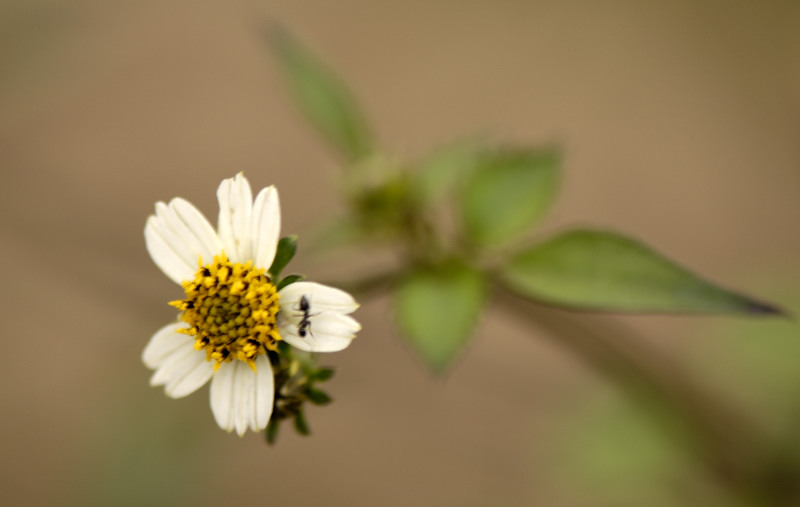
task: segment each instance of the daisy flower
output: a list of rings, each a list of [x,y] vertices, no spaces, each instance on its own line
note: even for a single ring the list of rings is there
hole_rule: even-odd
[[[216,231],[198,209],[184,199],[175,198],[168,204],[157,202],[154,215],[148,218],[144,232],[147,249],[156,265],[185,291],[185,298],[168,303],[181,311],[179,320],[163,327],[153,335],[141,356],[145,365],[155,371],[150,381],[153,386],[163,385],[168,396],[178,398],[191,394],[210,380],[210,405],[216,421],[222,429],[243,435],[248,428],[254,431],[264,430],[270,420],[275,396],[275,380],[268,352],[277,353],[280,340],[302,351],[333,352],[347,348],[361,326],[349,315],[359,306],[347,292],[320,284],[300,281],[279,288],[270,270],[278,248],[280,232],[280,210],[277,190],[272,186],[260,190],[254,201],[248,180],[240,174],[221,182],[217,192],[220,209]]]

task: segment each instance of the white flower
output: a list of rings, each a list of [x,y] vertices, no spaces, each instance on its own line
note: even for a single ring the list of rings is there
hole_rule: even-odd
[[[254,202],[248,180],[240,174],[233,178],[222,181],[217,192],[220,208],[217,231],[192,204],[180,198],[173,199],[169,204],[156,203],[156,214],[149,217],[144,231],[147,248],[153,260],[169,278],[182,286],[186,294],[184,299],[169,303],[182,311],[179,322],[169,324],[156,332],[143,352],[143,362],[155,372],[150,381],[153,386],[164,385],[167,396],[178,398],[191,394],[211,379],[210,402],[215,419],[221,428],[243,435],[247,428],[256,431],[266,428],[272,412],[275,390],[273,373],[267,351],[277,351],[277,342],[283,340],[302,351],[333,352],[346,348],[361,327],[349,314],[359,306],[350,295],[338,289],[311,282],[296,282],[277,291],[268,271],[275,257],[280,231],[280,210],[277,190],[271,186],[260,191]]]

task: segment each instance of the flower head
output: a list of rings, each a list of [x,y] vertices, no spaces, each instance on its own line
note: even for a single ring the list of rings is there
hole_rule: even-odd
[[[192,204],[178,197],[168,204],[156,203],[156,213],[148,218],[145,230],[146,246],[153,260],[165,274],[184,289],[184,298],[169,303],[181,311],[179,321],[167,325],[155,333],[143,352],[143,362],[154,371],[150,385],[164,385],[167,396],[179,398],[192,393],[211,380],[210,398],[213,415],[221,428],[243,435],[246,430],[260,431],[267,426],[273,410],[275,383],[270,356],[276,357],[281,340],[300,350],[318,352],[335,352],[347,347],[361,326],[350,315],[358,306],[350,295],[338,289],[311,282],[294,282],[281,288],[270,271],[279,244],[280,228],[280,210],[277,190],[271,186],[260,191],[254,201],[248,181],[241,174],[222,182],[217,192],[220,208],[216,230]]]

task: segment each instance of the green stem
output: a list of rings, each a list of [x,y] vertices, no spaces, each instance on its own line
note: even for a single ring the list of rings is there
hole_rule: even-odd
[[[510,314],[527,326],[539,328],[572,354],[612,383],[639,406],[652,407],[654,401],[675,420],[680,421],[683,430],[690,435],[690,451],[699,452],[701,459],[716,480],[739,501],[749,501],[756,505],[787,506],[800,505],[800,472],[794,459],[788,459],[782,449],[770,455],[756,426],[717,393],[712,393],[702,388],[688,371],[661,351],[655,349],[633,330],[619,322],[604,316],[568,311],[536,303],[497,285],[494,294],[494,302],[498,308]],[[406,271],[396,270],[377,274],[346,284],[334,284],[363,299],[391,291]],[[664,426],[664,430],[671,436],[677,436],[675,426]]]
[[[755,499],[768,501],[770,505],[796,505],[798,491],[779,491],[772,487],[770,480],[765,474],[772,460],[766,459],[763,439],[754,424],[716,393],[707,392],[693,379],[691,374],[662,352],[654,349],[634,331],[619,322],[598,316],[567,311],[535,303],[498,286],[496,292],[498,306],[529,326],[541,328],[560,345],[566,348],[589,366],[609,380],[641,406],[652,405],[653,401],[657,402],[690,433],[692,442],[711,472],[724,487],[739,499]],[[666,428],[674,436],[674,427]],[[798,474],[796,470],[790,473],[796,479]]]
[[[345,282],[333,282],[328,285],[340,288],[360,298],[372,297],[380,293],[387,292],[406,274],[406,270],[398,270],[394,269],[392,270],[373,274],[355,281]]]

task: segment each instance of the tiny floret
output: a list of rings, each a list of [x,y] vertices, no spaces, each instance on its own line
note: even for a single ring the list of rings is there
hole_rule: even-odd
[[[179,318],[190,326],[178,332],[194,337],[196,350],[206,350],[207,359],[215,362],[214,366],[217,370],[223,362],[242,360],[255,369],[255,357],[268,351],[277,351],[277,343],[281,338],[276,325],[279,295],[264,268],[253,268],[252,262],[232,264],[224,253],[215,256],[213,264],[200,266],[194,279],[182,283],[187,298],[169,303],[183,312]]]

